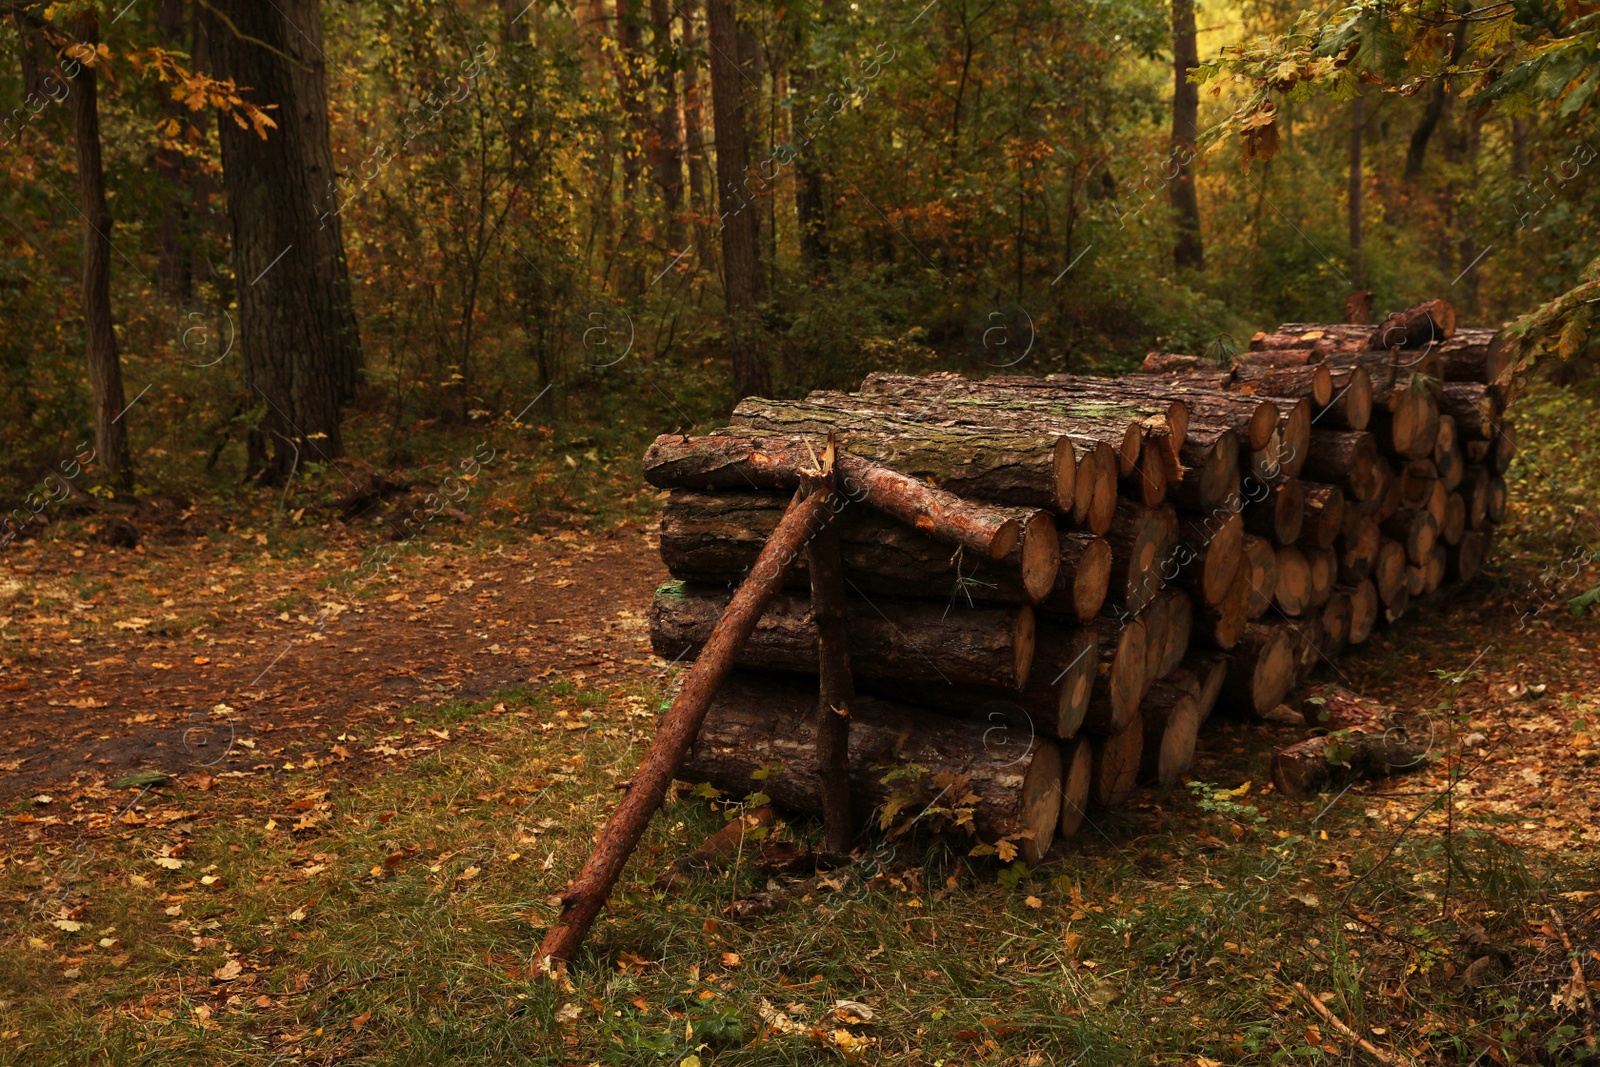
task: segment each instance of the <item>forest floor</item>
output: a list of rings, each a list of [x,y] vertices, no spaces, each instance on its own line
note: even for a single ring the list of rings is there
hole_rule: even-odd
[[[1289,722],[1208,722],[1187,788],[1141,795],[1032,867],[966,857],[970,841],[873,836],[847,867],[819,874],[794,867],[817,827],[789,822],[723,868],[657,893],[651,880],[742,809],[738,800],[678,795],[656,821],[583,958],[559,983],[528,978],[530,958],[564,888],[644,748],[673,671],[649,652],[645,615],[661,571],[648,519],[536,534],[485,525],[428,528],[371,584],[348,583],[372,536],[338,526],[248,525],[199,509],[128,549],[107,549],[71,522],[0,560],[0,811],[0,1063],[616,1063],[1197,1064],[1348,1061],[1355,1031],[1394,1063],[1572,1062],[1588,1055],[1600,1019],[1579,974],[1600,985],[1599,621],[1552,606],[1526,619],[1560,537],[1506,541],[1485,576],[1424,606],[1324,670],[1303,698],[1333,687],[1411,715],[1432,756],[1421,772],[1298,802],[1270,789],[1269,756],[1305,731]],[[1594,421],[1577,410],[1565,438],[1531,445],[1512,521],[1547,528],[1593,488],[1539,479]]]

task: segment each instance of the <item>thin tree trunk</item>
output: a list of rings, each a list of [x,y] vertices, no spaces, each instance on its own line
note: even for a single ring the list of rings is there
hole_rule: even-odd
[[[208,37],[217,74],[248,87],[254,103],[279,105],[270,113],[279,126],[262,137],[230,120],[218,123],[232,231],[245,385],[266,407],[259,429],[272,442],[273,458],[264,473],[269,480],[282,480],[303,459],[332,459],[342,454],[341,406],[354,397],[362,357],[342,238],[331,149],[319,0],[286,0],[270,6],[239,0],[215,0],[208,8]]]
[[[110,289],[111,233],[113,222],[106,199],[97,100],[97,72],[86,63],[79,73],[71,96],[78,170],[79,208],[84,218],[82,295],[88,370],[91,389],[97,454],[105,467],[108,482],[121,491],[132,489],[133,471],[126,435],[125,400],[118,347],[112,320]],[[81,17],[77,24],[78,37],[89,50],[98,42],[98,20],[93,14]]]
[[[761,287],[759,256],[759,207],[745,185],[747,166],[747,117],[753,79],[741,69],[740,32],[732,0],[707,0],[707,17],[711,64],[717,180],[721,217],[724,287],[736,399],[770,393],[770,377],[766,358],[757,341],[757,310]]]
[[[683,182],[683,141],[676,85],[676,71],[679,53],[672,39],[672,9],[670,0],[651,0],[656,89],[655,118],[656,122],[654,168],[662,198],[668,246],[676,252],[682,238]]]
[[[1450,94],[1447,77],[1441,77],[1436,83],[1424,109],[1424,113],[1412,135],[1408,148],[1403,180],[1408,185],[1414,183],[1421,175],[1429,142],[1450,101]],[[1452,67],[1460,64],[1467,44],[1469,22],[1464,18],[1457,20],[1451,30],[1452,44],[1449,63]],[[1466,15],[1472,10],[1469,0],[1457,6],[1457,15]]]
[[[699,80],[699,71],[694,59],[698,43],[693,17],[696,6],[691,0],[683,6],[682,41],[682,53],[685,57],[683,73],[683,109],[684,137],[689,177],[690,206],[694,213],[702,216],[711,213],[711,201],[708,197],[707,165],[703,129],[703,92]]]
[[[158,258],[157,281],[164,294],[177,301],[187,301],[191,295],[193,283],[189,236],[191,214],[186,196],[189,186],[186,161],[177,148],[161,147],[156,153],[156,171],[163,184],[163,203],[157,230]],[[161,0],[158,11],[158,23],[163,44],[171,49],[184,50],[182,0]],[[184,122],[187,109],[167,92],[162,92],[162,115],[169,122]]]
[[[1364,97],[1358,94],[1351,103],[1351,124],[1349,140],[1349,168],[1347,202],[1351,276],[1353,289],[1360,290],[1365,286],[1363,252],[1362,202],[1363,192],[1362,151],[1365,116]]]
[[[1193,162],[1196,152],[1199,88],[1189,81],[1188,70],[1199,65],[1194,0],[1172,0],[1174,91],[1172,108],[1171,165],[1176,172],[1169,185],[1171,203],[1177,217],[1178,235],[1174,248],[1174,261],[1177,268],[1204,269],[1204,259],[1200,217]]]
[[[816,109],[813,98],[814,80],[809,61],[804,22],[794,19],[791,44],[790,88],[794,105],[789,110],[788,140],[796,152],[794,198],[801,262],[806,275],[814,278],[824,270],[828,254],[823,176],[819,149],[804,121]]]

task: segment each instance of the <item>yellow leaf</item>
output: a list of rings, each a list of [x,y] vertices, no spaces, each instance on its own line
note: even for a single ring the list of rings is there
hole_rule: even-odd
[[[1237,797],[1242,797],[1248,795],[1252,786],[1253,782],[1248,780],[1235,789],[1227,791],[1227,795]]]
[[[1008,840],[1002,839],[995,846],[998,857],[1003,862],[1009,863],[1013,861],[1018,853],[1015,844]]]
[[[1038,909],[1042,908],[1043,902],[1040,898],[1031,895],[1025,898],[1025,903],[1029,908]]]

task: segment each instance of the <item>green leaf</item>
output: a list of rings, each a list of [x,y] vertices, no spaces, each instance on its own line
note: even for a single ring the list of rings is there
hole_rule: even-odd
[[[173,776],[165,771],[150,769],[129,774],[111,783],[110,788],[117,789],[145,788],[159,785],[172,780]]]

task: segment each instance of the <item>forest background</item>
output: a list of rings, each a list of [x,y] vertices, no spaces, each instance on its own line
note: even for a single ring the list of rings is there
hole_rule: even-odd
[[[1281,321],[1341,321],[1349,292],[1371,290],[1374,314],[1442,294],[1473,324],[1502,324],[1580,285],[1597,203],[1590,101],[1595,34],[1587,8],[1358,5],[1316,14],[1285,4],[1162,5],[1144,0],[947,0],[919,5],[743,0],[272,4],[155,0],[132,6],[12,4],[5,24],[0,136],[0,480],[16,495],[94,455],[93,475],[52,479],[63,495],[224,499],[268,486],[288,511],[344,455],[378,469],[447,464],[489,436],[530,464],[505,505],[511,515],[595,513],[654,433],[712,424],[739,395],[852,387],[867,370],[955,368],[972,373],[1116,372],[1153,348],[1223,355]],[[1587,340],[1581,299],[1542,326],[1574,358]],[[1568,359],[1561,380],[1582,378],[1582,359]]]

